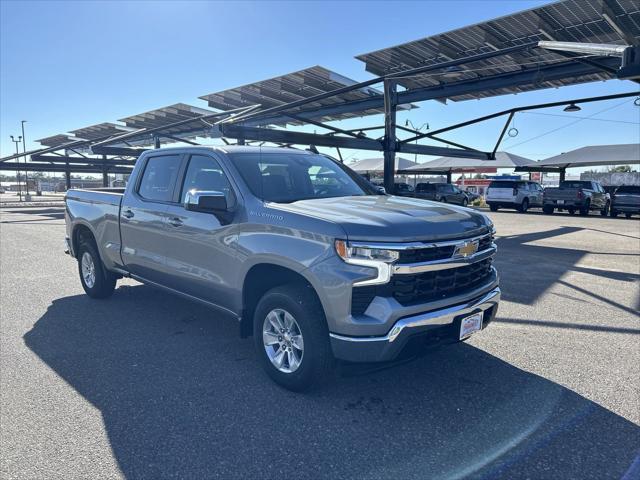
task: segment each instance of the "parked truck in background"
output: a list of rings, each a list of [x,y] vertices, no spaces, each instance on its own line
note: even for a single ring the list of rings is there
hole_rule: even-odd
[[[551,214],[556,210],[567,210],[570,214],[574,214],[578,210],[581,215],[588,215],[591,210],[597,210],[604,216],[608,215],[610,204],[610,197],[599,183],[594,181],[561,181],[558,187],[547,187],[544,191],[544,200],[543,211],[547,214]]]
[[[628,219],[634,214],[640,214],[640,186],[634,185],[624,185],[615,188],[611,196],[610,217],[615,217],[619,214],[624,214]]]
[[[69,190],[66,195],[66,251],[77,260],[80,280],[87,295],[96,298],[110,297],[120,277],[129,277],[207,305],[239,321],[241,336],[253,336],[259,361],[274,381],[291,390],[301,390],[330,375],[334,359],[371,362],[395,359],[413,340],[460,341],[486,326],[495,317],[500,297],[497,274],[491,262],[496,251],[493,225],[485,215],[469,209],[405,197],[380,195],[361,177],[330,157],[293,149],[245,147],[190,147],[146,151],[138,160],[125,189],[99,191]]]

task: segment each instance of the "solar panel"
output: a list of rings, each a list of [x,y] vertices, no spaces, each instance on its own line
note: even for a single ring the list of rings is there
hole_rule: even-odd
[[[193,138],[197,136],[207,137],[209,126],[196,118],[205,115],[209,115],[216,112],[182,103],[177,103],[169,106],[160,108],[123,118],[119,120],[132,129],[154,128],[189,119],[194,117],[194,122],[188,122],[179,126],[163,130],[163,133],[177,136],[182,135],[186,132],[191,132],[188,138]],[[165,138],[162,143],[167,143]]]
[[[202,96],[200,98],[207,101],[210,107],[225,111],[241,107],[261,105],[263,109],[273,107],[308,98],[358,83],[353,80],[320,66],[314,66],[299,71],[230,89]],[[365,87],[318,101],[306,104],[300,108],[294,108],[288,112],[294,114],[302,109],[309,110],[339,104],[346,101],[360,100],[383,95],[380,91],[369,87]],[[347,113],[314,117],[309,117],[322,121],[331,121],[382,113],[382,107],[354,113]],[[304,123],[291,120],[288,124],[300,124]]]
[[[118,135],[129,131],[131,130],[121,125],[118,125],[114,123],[106,122],[70,131],[69,133],[73,134],[77,139],[93,140],[99,138]]]
[[[58,134],[52,136],[46,137],[35,141],[46,147],[54,147],[62,145],[76,141],[79,139],[65,134]]]
[[[627,44],[640,40],[640,3],[635,0],[563,0],[538,8],[532,9],[388,48],[360,55],[356,58],[366,63],[366,70],[376,75],[392,74],[411,69],[544,40],[569,41],[575,42]],[[431,71],[422,75],[400,79],[399,83],[407,89],[425,88],[468,80],[478,80],[506,73],[537,69],[541,66],[569,61],[558,53],[537,48],[465,64],[458,68]],[[499,88],[450,97],[454,101],[467,100],[614,78],[613,74],[600,69],[596,73],[550,81],[541,76],[530,83],[515,87]]]

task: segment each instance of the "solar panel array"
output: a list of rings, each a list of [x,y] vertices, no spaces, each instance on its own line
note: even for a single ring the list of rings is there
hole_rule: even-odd
[[[565,0],[533,9],[388,48],[357,56],[366,66],[366,70],[376,75],[386,75],[488,52],[544,40],[569,41],[575,42],[627,44],[640,39],[640,2],[636,0]],[[486,78],[506,73],[521,71],[568,60],[559,54],[538,48],[466,64],[459,69],[436,70],[423,75],[401,79],[399,83],[408,89],[435,87],[443,83],[447,83]],[[555,81],[545,81],[543,77],[528,85],[484,91],[449,98],[456,101],[473,99],[614,78],[611,73],[601,71],[597,73]]]
[[[244,106],[261,105],[263,109],[282,105],[332,91],[347,86],[353,85],[357,82],[320,66],[314,66],[299,71],[234,88],[202,96],[200,98],[207,101],[210,107],[225,111]],[[348,101],[365,99],[375,96],[383,96],[380,91],[369,87],[365,87],[318,101],[306,104],[302,107],[288,111],[294,114],[302,109],[308,110],[330,106]],[[384,109],[372,109],[364,111],[318,117],[314,119],[322,121],[334,121],[382,113]],[[303,123],[292,120],[289,124],[298,124]]]
[[[640,2],[636,0],[563,0],[548,5],[358,56],[356,58],[365,62],[367,71],[380,76],[404,71],[412,68],[433,65],[446,61],[544,40],[626,44],[640,41]],[[209,106],[219,111],[227,111],[243,107],[259,105],[264,109],[306,99],[347,86],[354,85],[356,81],[320,66],[315,66],[292,73],[202,96]],[[81,139],[90,140],[112,134],[116,136],[131,130],[154,128],[193,118],[191,122],[167,129],[163,133],[183,138],[209,135],[210,125],[196,117],[216,113],[210,110],[181,103],[168,106],[120,119],[123,124],[103,123],[71,131],[74,136],[60,134],[38,140],[43,146],[53,147]],[[455,68],[400,79],[400,84],[408,89],[435,87],[439,85],[494,77],[505,73],[535,70],[545,65],[570,61],[559,54],[539,48],[528,50],[465,64]],[[466,100],[613,78],[613,74],[603,71],[591,74],[551,81],[539,77],[529,84],[483,91],[450,97],[454,101]],[[383,96],[378,89],[364,87],[304,105],[289,111],[294,114],[348,102]],[[308,117],[321,121],[334,121],[382,113],[382,107],[363,111]],[[150,145],[154,140],[149,136],[142,135],[134,141],[134,145]],[[299,125],[306,122],[292,119],[287,124]],[[168,143],[173,140],[165,138],[161,141]],[[411,104],[402,108],[414,108]]]

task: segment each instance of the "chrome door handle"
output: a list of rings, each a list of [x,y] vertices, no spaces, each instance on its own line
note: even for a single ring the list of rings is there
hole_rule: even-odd
[[[134,217],[134,213],[132,210],[128,209],[129,210],[125,210],[122,214],[124,217],[129,219],[133,217]]]
[[[168,223],[173,226],[175,227],[179,227],[183,225],[183,221],[179,218],[176,217],[174,218],[169,219]]]

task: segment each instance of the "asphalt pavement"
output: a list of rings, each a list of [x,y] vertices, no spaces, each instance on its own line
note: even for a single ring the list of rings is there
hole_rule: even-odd
[[[240,339],[235,322],[217,313],[130,280],[121,281],[113,297],[105,301],[91,300],[81,290],[75,261],[63,254],[64,212],[58,207],[0,209],[0,478],[9,479],[308,478],[498,478],[601,479],[640,478],[640,317],[640,220],[501,212],[490,214],[498,229],[498,265],[504,297],[495,323],[463,344],[439,348],[398,365],[342,365],[334,382],[320,390],[300,395],[276,387],[262,372],[254,356],[251,339]]]

